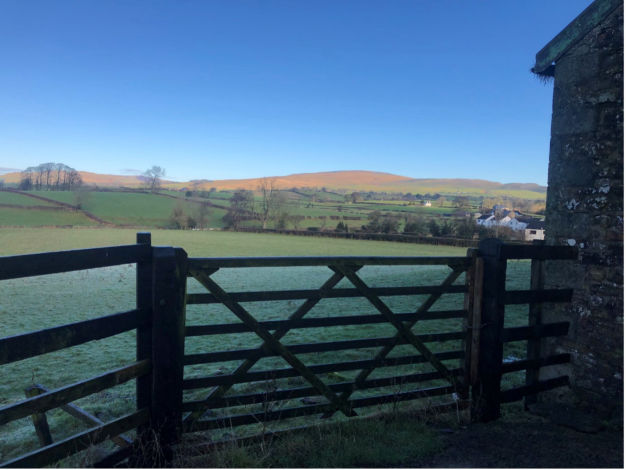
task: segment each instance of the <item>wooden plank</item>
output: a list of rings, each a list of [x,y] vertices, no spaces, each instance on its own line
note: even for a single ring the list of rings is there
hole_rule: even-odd
[[[136,412],[129,414],[103,425],[94,427],[76,435],[2,463],[0,467],[5,468],[35,468],[50,465],[61,459],[71,455],[107,439],[112,435],[118,435],[132,429],[145,422],[149,419],[149,413],[147,409],[143,409]]]
[[[546,366],[569,363],[571,358],[570,353],[565,353],[561,354],[553,355],[544,358],[528,359],[517,361],[503,363],[502,370],[503,374],[522,370],[535,369]]]
[[[547,337],[567,335],[569,328],[569,322],[555,322],[557,323],[540,324],[529,326],[505,328],[502,333],[502,342],[509,342],[534,339]]]
[[[573,295],[573,289],[546,289],[544,290],[524,290],[506,291],[504,298],[505,305],[524,304],[528,304],[546,302],[570,302]]]
[[[91,426],[96,425],[101,425],[105,424],[103,421],[79,407],[71,403],[69,404],[61,405],[60,408],[67,413],[76,418]],[[128,447],[132,442],[132,440],[126,436],[122,434],[123,435],[111,437],[111,441],[121,447]],[[50,392],[50,390],[39,384],[33,386],[40,389],[42,393]]]
[[[272,411],[233,415],[207,420],[196,421],[186,426],[185,432],[195,432],[213,429],[226,428],[262,422],[266,422],[332,411],[334,408],[330,402],[325,404],[312,405],[283,409]],[[444,386],[418,390],[349,400],[348,404],[352,408],[356,408],[376,405],[444,395],[453,393],[454,389],[450,386]]]
[[[531,263],[531,268],[530,289],[536,291],[544,289],[544,260],[533,259]],[[542,312],[542,303],[531,303],[529,306],[529,315],[528,326],[532,328],[543,323]],[[527,352],[526,357],[530,360],[536,360],[542,357],[541,346],[542,342],[540,338],[530,338],[527,343]],[[531,385],[539,381],[539,368],[526,369],[526,375],[525,379],[526,385]],[[528,405],[536,403],[538,397],[535,395],[525,397],[525,408],[527,409]],[[543,241],[535,241],[535,245],[543,246]]]
[[[467,255],[472,261],[465,273],[465,285],[466,291],[464,297],[464,329],[466,334],[463,340],[465,353],[460,365],[464,371],[463,375],[462,388],[459,392],[461,399],[468,399],[469,395],[469,387],[471,375],[472,341],[472,331],[474,307],[476,266],[478,250],[473,248],[467,249]]]
[[[506,274],[506,259],[501,257],[502,241],[492,238],[482,240],[479,247],[479,255],[483,260],[484,264],[483,283],[483,299],[482,304],[478,375],[477,381],[472,390],[473,406],[472,405],[473,419],[485,422],[497,419],[500,415],[500,387],[503,350],[502,332],[504,323],[504,298]]]
[[[347,416],[352,416],[352,411],[347,405],[345,401],[333,393],[315,374],[311,373],[308,369],[294,354],[277,340],[266,330],[262,328],[253,316],[238,303],[231,301],[227,293],[209,277],[201,278],[201,283],[215,295],[219,297],[222,303],[238,317],[243,322],[249,325],[254,332],[276,353],[282,357],[286,362],[299,371],[301,375],[323,395]]]
[[[170,444],[179,440],[182,428],[182,416],[180,408],[182,400],[183,360],[184,351],[185,309],[187,266],[187,255],[184,250],[167,247],[154,247],[153,263],[152,340],[152,390],[150,412],[151,431],[156,434],[157,443],[167,453]]]
[[[477,382],[478,378],[478,370],[480,354],[480,335],[482,324],[482,311],[483,293],[484,271],[484,260],[478,256],[476,260],[474,280],[474,295],[471,329],[471,356],[469,359],[469,363],[470,386],[474,386]]]
[[[206,409],[207,404],[213,409],[283,400],[315,396],[320,396],[315,388],[311,387],[299,387],[294,388],[247,394],[235,395],[217,398],[206,401],[202,400],[183,403],[183,411],[191,411],[197,409]],[[360,390],[393,386],[398,386],[402,384],[416,383],[441,379],[439,372],[428,372],[426,373],[420,373],[374,379],[369,379],[364,381]],[[340,392],[351,389],[354,384],[350,381],[341,383],[329,384],[329,388],[336,392]],[[451,373],[459,376],[462,371],[461,367],[456,369],[451,369]]]
[[[247,257],[215,258],[189,258],[189,267],[191,271],[206,271],[207,269],[226,268],[261,267],[285,267],[308,266],[328,266],[341,263],[364,266],[369,265],[388,265],[392,266],[399,265],[451,265],[461,268],[467,266],[469,261],[466,257],[402,257],[380,256],[318,256],[314,257]]]
[[[527,259],[550,260],[576,260],[578,256],[578,248],[568,246],[532,245],[503,244],[500,252],[502,259]]]
[[[117,246],[64,251],[0,257],[0,280],[43,275],[80,270],[125,264],[135,263],[144,259],[149,256],[149,249],[142,245]]]
[[[344,316],[288,320],[264,321],[259,322],[261,326],[269,330],[281,329],[284,328],[291,329],[329,327],[333,326],[356,325],[383,323],[387,323],[386,319],[379,315],[348,315]],[[227,334],[250,332],[249,327],[242,323],[227,323],[229,324],[200,325],[188,326],[185,333],[187,337],[208,335]],[[410,321],[437,320],[463,318],[466,312],[463,310],[447,310],[445,311],[439,311],[427,312],[418,316],[416,313],[400,313],[394,314],[400,322]]]
[[[152,306],[153,270],[152,259],[151,236],[150,232],[138,232],[136,240],[138,244],[144,245],[150,248],[150,255],[137,263],[136,270],[136,308],[142,312],[142,316],[152,319]],[[137,327],[136,344],[136,361],[151,360],[152,354],[152,330],[151,321]],[[151,405],[151,394],[152,378],[148,375],[143,375],[136,380],[136,403],[137,409],[149,408]],[[138,433],[142,433],[147,430],[141,428]]]
[[[131,311],[119,313],[33,332],[21,334],[0,339],[0,365],[17,361],[92,341],[116,335],[136,328],[146,321],[137,309]]]
[[[286,300],[315,299],[319,297],[319,290],[312,289],[308,290],[268,291],[253,291],[228,293],[233,301],[240,302],[273,301]],[[436,294],[444,294],[465,293],[466,287],[462,285],[455,285],[451,286],[421,286],[399,287],[388,287],[370,288],[374,295],[385,297],[390,296],[425,295]],[[347,288],[333,289],[325,292],[322,298],[348,298],[361,297],[362,295],[357,289]],[[188,295],[187,304],[209,304],[220,303],[218,299],[212,294],[198,293]]]
[[[396,339],[393,337],[382,337],[380,338],[372,338],[352,340],[347,340],[317,343],[313,343],[286,345],[292,353],[297,354],[367,348],[378,347],[387,347],[405,344],[409,344],[402,338]],[[251,358],[270,357],[280,355],[276,351],[268,350],[261,351],[257,348],[252,349],[228,350],[206,353],[191,354],[184,356],[184,364],[187,365],[230,361]],[[425,343],[459,340],[464,338],[465,332],[453,332],[426,334],[415,335],[419,340]]]
[[[299,376],[299,372],[292,368],[285,368],[265,370],[250,372],[238,377],[234,377],[231,375],[224,375],[205,377],[188,378],[183,381],[183,389],[189,389],[211,387],[226,384],[246,383],[254,382]],[[369,368],[375,364],[378,367],[390,367],[413,364],[424,363],[428,361],[421,355],[413,355],[388,358],[378,361],[370,359],[324,364],[318,364],[310,365],[309,369],[316,374],[354,370]],[[451,360],[463,358],[463,351],[459,350],[436,353],[439,360]]]
[[[53,441],[45,413],[41,412],[33,412],[31,417],[39,443],[41,447],[49,446]],[[27,398],[32,398],[37,396],[43,392],[36,385],[25,388],[25,394]]]
[[[569,376],[560,376],[557,377],[537,382],[531,385],[518,387],[500,392],[500,403],[508,403],[521,400],[527,395],[536,394],[540,392],[545,391],[564,386],[569,386]]]
[[[149,372],[150,368],[150,361],[144,360],[100,375],[96,377],[50,391],[41,386],[37,386],[40,391],[46,389],[45,393],[38,394],[24,401],[9,405],[0,408],[0,425],[29,415],[36,412],[43,412],[60,406],[83,397],[120,384]]]
[[[318,290],[318,297],[308,299],[288,318],[287,324],[277,328],[272,335],[275,340],[280,340],[290,329],[289,322],[296,322],[302,319],[321,299],[326,292],[332,289],[343,279],[343,275],[335,273],[325,281]],[[264,342],[253,357],[248,357],[237,368],[231,376],[233,381],[229,383],[223,383],[208,395],[205,400],[207,400],[224,395],[230,388],[235,380],[246,375],[246,374],[253,366],[267,349]],[[201,416],[201,412],[199,411],[190,414],[184,418],[185,421],[195,420]],[[204,272],[200,277],[202,279],[210,275]]]

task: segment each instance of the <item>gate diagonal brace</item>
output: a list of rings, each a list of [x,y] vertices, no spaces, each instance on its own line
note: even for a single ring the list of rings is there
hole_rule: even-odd
[[[362,295],[397,329],[399,333],[404,339],[415,347],[435,368],[440,373],[451,381],[452,385],[455,385],[454,379],[452,379],[448,370],[432,353],[402,322],[397,320],[392,312],[387,306],[377,295],[373,294],[370,288],[354,273],[349,269],[343,266],[337,267],[353,284]]]
[[[233,386],[235,382],[249,371],[258,361],[269,346],[264,342],[253,354],[239,365],[235,371],[230,376],[232,380],[231,383],[222,385],[213,389],[204,400],[207,404],[212,400],[216,398],[220,398]],[[288,321],[294,321],[302,318],[323,298],[325,294],[338,284],[343,278],[342,274],[335,273],[319,289],[319,297],[307,299],[288,319]],[[289,325],[276,330],[273,335],[274,339],[279,340],[290,331]],[[184,418],[184,422],[192,421],[198,419],[205,411],[196,411],[190,413]],[[192,275],[202,283],[198,276],[211,276],[201,272],[194,272]]]
[[[354,414],[346,400],[342,399],[330,389],[294,355],[272,335],[258,323],[256,319],[243,307],[239,303],[232,300],[228,294],[216,283],[211,278],[200,273],[196,273],[196,279],[206,288],[224,305],[232,312],[247,326],[265,342],[258,350],[263,351],[267,346],[282,357],[308,381],[315,388],[324,396],[336,407],[342,411],[346,416],[353,416]],[[343,276],[332,276],[326,284],[335,284],[339,282]],[[313,305],[305,311],[301,308],[296,313],[301,312],[302,315],[306,314],[313,306]],[[283,337],[288,330],[284,330]],[[190,414],[186,419],[190,419]]]
[[[385,346],[379,351],[370,367],[362,370],[355,379],[352,388],[342,393],[341,398],[347,400],[352,394],[356,390],[362,387],[364,382],[367,378],[381,363],[399,342],[404,336],[400,330],[392,339],[390,343]],[[365,288],[365,291],[360,290],[367,299],[371,302],[370,297],[376,297],[377,299],[392,316],[394,314],[374,295],[369,293],[365,294],[369,289],[357,275],[355,271],[350,272],[352,276],[348,277],[351,267],[338,265],[331,268],[337,272],[346,275],[354,284],[353,279],[356,277]],[[442,375],[450,381],[454,387],[458,389],[458,384],[456,378],[450,374],[443,364],[439,361],[432,354],[423,344],[420,340],[414,337],[428,353],[430,357],[423,354],[434,366],[433,359],[442,367],[444,371]],[[419,315],[427,313],[437,300],[441,297],[442,293],[436,293],[430,295],[426,301],[417,309],[416,314],[419,319]],[[448,287],[453,284],[464,271],[462,267],[456,266],[450,266],[452,271],[441,284],[441,287]],[[417,323],[418,319],[408,323],[408,327],[401,325],[412,335],[410,329]],[[325,413],[321,418],[327,418],[331,417],[335,411]],[[408,341],[412,344],[417,347],[412,341]]]

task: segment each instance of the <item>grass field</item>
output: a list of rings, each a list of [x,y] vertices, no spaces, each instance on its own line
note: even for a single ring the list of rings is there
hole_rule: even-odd
[[[10,192],[6,191],[0,191],[0,204],[9,204],[22,206],[26,207],[39,206],[54,206],[54,204],[49,202],[33,198],[20,194]]]
[[[83,213],[67,210],[54,211],[50,210],[43,210],[24,208],[14,208],[0,207],[0,226],[9,227],[13,226],[18,227],[66,226],[85,226],[96,225],[96,222],[88,218]]]
[[[132,309],[135,304],[135,268],[131,265],[4,281],[0,282],[0,321],[3,326],[2,337]],[[466,250],[461,248],[365,241],[207,231],[152,230],[153,244],[182,246],[192,257],[306,255],[411,255],[415,256],[464,255]],[[15,363],[2,367],[2,375],[11,379],[0,382],[0,406],[22,399],[24,387],[36,382],[52,388],[87,378],[134,361],[135,332],[128,333]],[[0,255],[5,255],[134,243],[136,231],[125,229],[87,229],[0,229]],[[328,268],[243,268],[222,270],[212,277],[227,291],[317,288],[331,275]],[[432,266],[418,267],[366,267],[359,274],[368,285],[435,285],[441,282],[449,268]],[[132,410],[134,406],[134,383],[128,383],[80,400],[76,403],[105,421],[112,419]],[[323,329],[293,330],[283,339],[286,344],[356,338],[390,336],[394,330],[383,323],[358,327],[336,327]],[[29,417],[5,425],[0,433],[0,460],[4,460],[36,447],[36,438]],[[258,339],[250,334],[187,338],[186,353],[191,353],[254,347],[260,344]],[[309,313],[309,317],[376,313],[372,306],[362,299],[325,299]],[[302,302],[295,301],[255,302],[246,305],[257,319],[284,319]],[[187,308],[187,324],[206,324],[236,321],[222,306],[194,306]],[[53,438],[57,440],[86,427],[61,411],[48,412]],[[302,355],[301,360],[309,364],[371,357],[372,350],[360,350]],[[434,331],[460,331],[460,319],[419,322],[414,331],[418,333]],[[209,375],[235,367],[235,362],[185,367],[185,377]],[[404,296],[385,299],[394,312],[411,312],[425,296]],[[528,270],[528,263],[512,263],[508,275],[511,288],[521,288]],[[463,297],[458,295],[444,295],[434,310],[461,308]],[[507,310],[508,324],[524,324],[526,311],[519,308]],[[505,357],[522,357],[526,343],[507,346]],[[280,359],[266,358],[255,367],[263,369],[280,365]],[[322,377],[328,383],[344,380],[351,376],[351,372]],[[455,349],[457,343],[432,343],[432,350]],[[188,292],[201,292],[202,288],[194,281],[189,281]],[[410,348],[398,346],[393,354],[410,354]],[[234,387],[239,392],[254,391],[250,384]],[[185,394],[189,398],[198,397],[207,391],[196,391]],[[302,383],[291,379],[290,387]],[[339,287],[349,287],[345,279]]]

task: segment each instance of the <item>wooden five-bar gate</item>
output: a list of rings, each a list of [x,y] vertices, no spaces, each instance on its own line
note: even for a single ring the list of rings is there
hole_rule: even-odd
[[[541,338],[568,334],[568,323],[543,323],[541,303],[571,301],[571,289],[544,289],[542,264],[546,260],[576,260],[577,251],[569,247],[505,244],[496,239],[486,240],[462,257],[372,257],[189,258],[182,248],[151,246],[150,233],[138,233],[136,245],[4,257],[0,259],[0,280],[136,263],[136,309],[125,312],[0,339],[0,366],[129,331],[136,330],[136,357],[129,358],[129,364],[93,378],[50,390],[40,385],[28,386],[26,399],[0,407],[0,434],[5,423],[31,416],[41,447],[2,463],[3,467],[48,465],[110,438],[119,448],[96,464],[109,467],[129,458],[132,465],[156,465],[156,460],[144,460],[147,439],[159,446],[165,458],[184,432],[204,432],[314,415],[325,419],[337,414],[351,417],[381,404],[426,398],[432,410],[467,410],[473,420],[487,421],[498,418],[501,404],[523,399],[534,400],[538,392],[569,384],[567,375],[540,381],[539,368],[569,362],[568,354],[545,356],[541,350]],[[246,268],[293,268],[298,267],[328,267],[328,276],[319,288],[230,292],[218,280],[220,270]],[[71,402],[131,380],[136,380],[136,411],[104,423]],[[440,284],[373,287],[360,275],[364,268],[375,266],[440,266],[448,272]],[[89,429],[57,442],[52,442],[45,413],[58,407],[90,424]],[[256,347],[186,353],[186,340],[210,343],[217,335],[235,337],[247,334],[257,337]],[[507,291],[505,281],[509,259],[531,259],[530,289]],[[365,299],[374,312],[366,314],[310,314],[322,308],[325,299]],[[229,312],[230,320],[200,324],[186,322],[186,310],[205,304],[220,305]],[[279,320],[255,317],[255,304],[298,300],[290,316]],[[324,331],[338,327],[355,333],[355,326],[387,327],[390,334],[324,341]],[[506,305],[529,304],[527,326],[504,327]],[[526,358],[503,361],[505,343],[526,340]],[[525,370],[525,384],[502,391],[502,375]],[[444,310],[432,308],[444,295],[462,295],[461,307]],[[410,311],[394,312],[389,299],[405,296],[418,299]],[[420,329],[430,321],[452,320],[457,327],[454,332]],[[287,339],[293,330],[306,330],[296,338],[305,338],[310,328],[316,341],[295,342]],[[205,291],[187,293],[188,279],[194,279]],[[357,359],[336,351],[361,351]],[[233,365],[216,371],[211,365],[225,363]],[[199,372],[187,374],[194,367],[200,367]]]

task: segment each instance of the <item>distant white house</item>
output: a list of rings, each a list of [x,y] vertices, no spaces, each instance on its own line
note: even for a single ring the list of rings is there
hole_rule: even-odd
[[[476,221],[477,225],[481,225],[485,227],[492,227],[497,225],[497,221],[495,215],[492,213],[488,214],[483,215],[476,219]]]
[[[426,207],[431,207],[432,205],[431,201],[430,200],[427,200],[423,201],[423,206]]]
[[[506,227],[516,231],[524,231],[524,240],[544,239],[543,221],[525,216],[518,211],[509,209],[502,206],[495,206],[490,213],[479,216],[476,220],[477,225],[479,225],[490,228],[493,227]]]
[[[524,238],[525,241],[540,240],[544,240],[545,236],[545,221],[534,220],[525,227]]]

